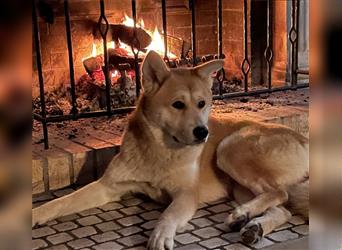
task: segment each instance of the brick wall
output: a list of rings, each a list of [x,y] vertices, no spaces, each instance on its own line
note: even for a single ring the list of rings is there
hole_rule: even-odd
[[[41,47],[45,88],[47,92],[51,91],[61,86],[66,86],[70,85],[67,51],[66,35],[63,8],[63,4],[53,6],[56,16],[54,24],[46,24],[42,19],[40,23]],[[75,74],[76,82],[85,72],[82,63],[82,58],[91,55],[93,40],[92,34],[94,21],[99,19],[99,1],[81,0],[71,0],[70,5],[72,38]],[[223,0],[223,52],[226,57],[225,62],[226,75],[228,79],[235,78],[242,79],[241,66],[244,57],[243,44],[243,0]],[[217,10],[216,1],[196,0],[196,17],[197,55],[217,54]],[[168,34],[191,41],[191,13],[187,0],[167,0],[167,7]],[[277,3],[275,10],[276,15],[275,35],[281,37],[275,39],[274,43],[277,48],[274,53],[275,65],[274,73],[280,82],[283,78],[286,67],[286,21],[284,9],[285,3]],[[137,17],[144,19],[146,29],[153,30],[157,26],[159,31],[162,31],[162,23],[161,4],[159,0],[137,0]],[[112,23],[121,23],[125,12],[131,16],[131,0],[124,0],[128,3],[123,5],[121,0],[105,1],[107,19]],[[35,98],[39,93],[37,71],[34,63],[32,93]],[[98,43],[98,49],[103,46]],[[250,39],[248,43],[250,53]]]

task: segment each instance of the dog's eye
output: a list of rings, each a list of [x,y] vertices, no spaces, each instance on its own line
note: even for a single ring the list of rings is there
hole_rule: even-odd
[[[205,101],[201,100],[203,101],[198,102],[198,108],[203,108],[205,105]]]
[[[184,103],[180,101],[177,101],[173,103],[172,106],[177,109],[184,109],[185,108],[185,104]]]

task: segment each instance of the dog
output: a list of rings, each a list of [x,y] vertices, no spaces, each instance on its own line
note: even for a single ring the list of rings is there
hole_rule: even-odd
[[[124,133],[120,153],[114,157],[101,178],[66,196],[56,199],[32,210],[32,225],[41,224],[58,217],[78,212],[118,200],[127,192],[141,192],[160,202],[170,202],[168,206],[159,219],[148,241],[147,248],[151,250],[173,249],[175,232],[182,228],[190,220],[201,203],[214,201],[224,197],[234,198],[240,205],[228,215],[225,222],[233,230],[240,230],[241,238],[247,243],[255,243],[262,237],[290,219],[292,213],[308,214],[308,139],[285,126],[238,119],[218,119],[210,116],[212,101],[212,75],[223,67],[223,60],[214,60],[192,68],[183,68],[169,69],[160,56],[151,50],[146,56],[142,66],[142,79],[143,93]]]

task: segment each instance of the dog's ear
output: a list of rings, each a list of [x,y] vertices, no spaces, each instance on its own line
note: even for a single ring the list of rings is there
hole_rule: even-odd
[[[147,94],[153,92],[153,91],[158,89],[169,75],[170,71],[165,63],[157,52],[150,50],[152,51],[149,51],[144,60],[142,66],[142,80],[144,91]]]
[[[206,79],[210,78],[213,73],[221,69],[222,68],[224,64],[224,60],[220,59],[216,60],[213,60],[200,65],[194,68],[195,71],[201,78]]]

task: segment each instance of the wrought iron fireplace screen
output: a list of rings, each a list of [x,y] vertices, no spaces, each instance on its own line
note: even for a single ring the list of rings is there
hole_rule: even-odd
[[[83,118],[106,116],[125,113],[132,111],[135,107],[128,107],[112,109],[110,92],[111,84],[111,79],[109,73],[109,60],[107,50],[107,33],[109,29],[109,23],[106,17],[104,0],[99,0],[100,8],[100,16],[98,22],[98,28],[103,41],[104,59],[104,64],[103,69],[105,77],[106,95],[106,110],[81,113],[78,112],[76,104],[75,81],[72,40],[70,24],[69,1],[64,0],[64,10],[69,66],[71,101],[72,107],[71,114],[67,115],[59,115],[47,116],[44,93],[44,82],[42,68],[40,39],[36,0],[32,0],[33,6],[33,31],[38,73],[41,113],[33,113],[33,118],[42,123],[45,150],[49,148],[48,137],[48,131],[47,124],[53,122],[58,122]],[[244,58],[241,64],[241,70],[244,80],[244,92],[223,93],[222,88],[225,77],[225,71],[223,69],[217,73],[216,77],[219,84],[219,94],[213,96],[213,99],[223,99],[231,97],[237,97],[255,95],[278,91],[293,90],[308,87],[308,83],[302,84],[298,84],[298,74],[308,74],[309,72],[298,68],[298,38],[299,16],[299,9],[300,5],[299,0],[292,0],[291,17],[291,28],[288,34],[288,38],[291,46],[291,66],[290,73],[291,75],[290,84],[282,87],[272,87],[272,74],[271,76],[273,55],[272,44],[272,5],[274,0],[267,0],[267,46],[264,55],[267,66],[267,89],[250,90],[248,84],[248,76],[250,72],[251,65],[248,56],[248,49],[247,0],[241,0],[243,3],[243,32]],[[198,58],[196,52],[196,0],[189,0],[189,5],[191,12],[191,37],[192,53],[191,62],[193,66],[200,62],[218,58],[225,58],[223,53],[222,34],[222,0],[217,0],[217,54],[210,57],[206,57]],[[164,57],[165,61],[169,62],[167,48],[167,29],[166,0],[161,0],[162,8],[162,24],[163,28],[165,52]],[[136,96],[139,97],[141,89],[139,64],[138,55],[139,51],[132,50],[134,54],[134,68],[136,76]],[[134,23],[134,29],[137,25],[136,0],[131,0],[132,12],[132,16]],[[135,33],[133,38],[137,39]]]

